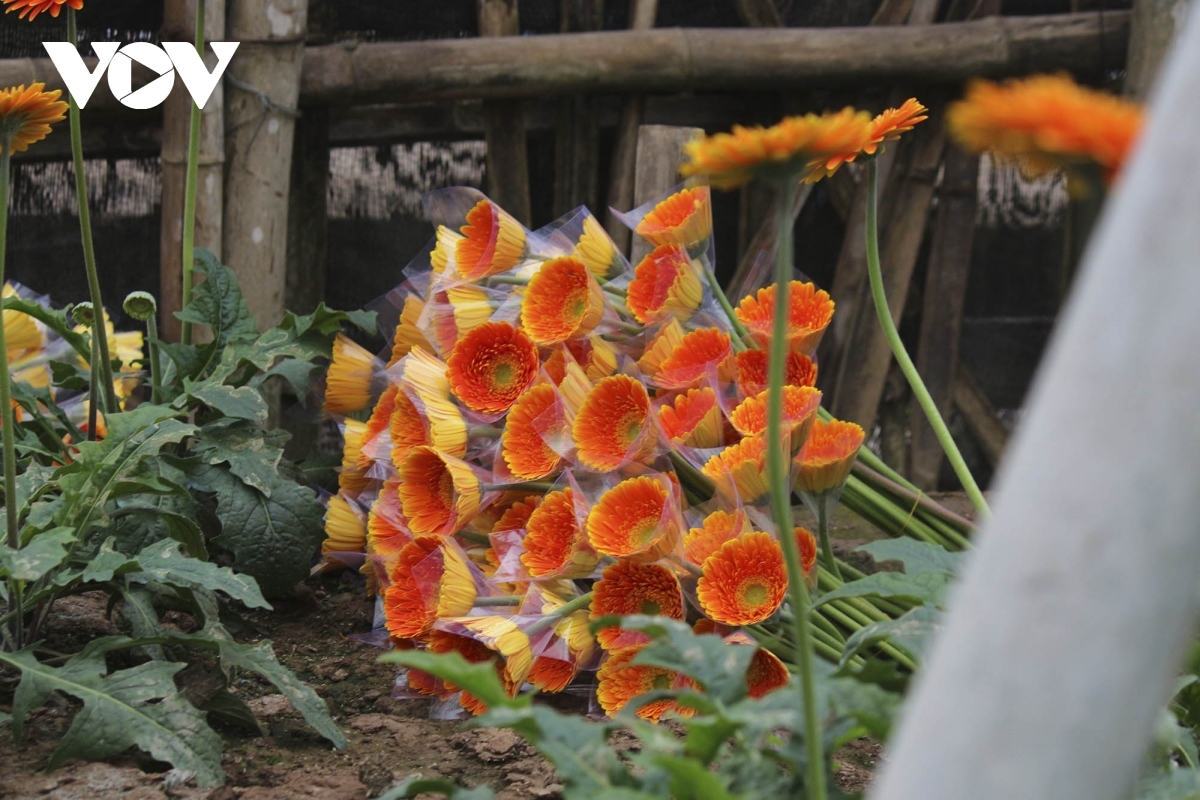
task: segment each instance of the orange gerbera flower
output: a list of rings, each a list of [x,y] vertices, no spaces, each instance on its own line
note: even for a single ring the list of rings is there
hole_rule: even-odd
[[[735,626],[758,623],[772,615],[778,608],[785,597],[788,585],[787,570],[781,546],[767,533],[751,531],[728,541],[704,562],[703,573],[697,585],[697,597],[705,614],[716,621]]]
[[[859,154],[874,155],[882,142],[898,140],[900,135],[910,130],[917,124],[929,118],[926,114],[928,109],[914,98],[909,98],[898,108],[889,108],[878,115],[871,121],[869,138],[859,150],[848,151],[809,163],[810,170],[804,181],[810,183],[832,175],[843,163],[852,162]]]
[[[745,503],[753,503],[769,493],[765,462],[766,446],[763,436],[746,436],[739,442],[726,447],[719,453],[711,457],[702,469],[703,473],[714,481],[715,487],[730,499],[739,499]]]
[[[332,350],[332,360],[327,373],[324,412],[332,414],[344,415],[370,408],[382,387],[375,379],[382,365],[371,353],[339,332],[335,339]]]
[[[363,553],[366,543],[366,514],[354,503],[340,493],[329,498],[325,518],[325,532],[326,536],[321,548],[324,558],[320,570],[335,568],[342,564],[331,554],[342,553]]]
[[[645,348],[643,353],[637,364],[638,368],[646,374],[652,375],[658,372],[663,361],[672,354],[685,335],[682,325],[673,317],[669,317],[657,330]]]
[[[64,4],[77,11],[83,8],[83,0],[3,0],[4,4],[8,6],[5,13],[10,13],[14,11],[19,11],[19,18],[33,21],[40,13],[49,12],[52,17],[57,18]]]
[[[492,532],[497,532],[526,529],[529,518],[534,510],[541,504],[543,496],[535,495],[513,502],[497,519],[492,528]]]
[[[387,459],[390,452],[390,420],[396,404],[396,397],[399,391],[398,385],[388,382],[374,407],[365,427],[360,448],[358,467],[366,472],[374,462]]]
[[[664,388],[687,388],[702,380],[712,371],[720,381],[730,380],[733,375],[733,352],[729,333],[716,327],[695,330],[688,333],[662,362],[653,376],[655,383]]]
[[[675,397],[673,402],[665,403],[659,408],[659,422],[663,433],[673,444],[696,448],[709,448],[721,445],[723,430],[723,417],[713,388],[707,387],[693,388]]]
[[[458,243],[463,240],[464,236],[443,225],[439,225],[436,232],[434,248],[430,253],[431,266],[433,271],[440,274],[446,272],[448,266],[454,262]]]
[[[398,491],[404,515],[407,519],[409,527],[414,533],[450,535],[464,527],[480,509],[481,487],[479,481],[468,464],[426,446],[412,448],[398,467],[400,481]]]
[[[602,472],[612,471],[632,455],[630,451],[637,443],[650,419],[650,402],[644,384],[626,375],[614,375],[597,382],[587,396],[574,420],[572,432],[579,459],[588,468]],[[647,435],[646,440],[653,438]]]
[[[701,567],[707,558],[719,549],[725,542],[737,537],[750,528],[744,512],[739,509],[731,513],[721,510],[714,511],[704,518],[701,528],[690,528],[683,541],[685,558],[688,562]]]
[[[537,344],[546,345],[587,336],[601,320],[604,310],[603,292],[583,261],[573,256],[550,259],[543,264],[527,284],[521,306],[522,327]]]
[[[556,576],[579,578],[591,575],[599,559],[588,545],[583,530],[576,515],[574,495],[570,487],[547,494],[537,508],[532,511],[525,526],[527,531],[523,543],[525,551],[521,556],[521,560],[531,576],[536,578]]]
[[[366,427],[365,423],[347,418],[343,424],[343,435],[344,443],[342,464],[339,476],[339,490],[356,495],[366,490],[372,482],[360,464],[361,451]]]
[[[468,439],[466,424],[461,411],[451,398],[446,364],[422,348],[415,348],[404,358],[396,380],[405,387],[405,392],[422,413],[423,420],[431,443],[442,452],[459,458],[466,452]]]
[[[811,531],[802,527],[798,527],[793,530],[797,540],[802,568],[806,577],[810,576],[816,563],[818,552],[818,544],[816,538]]]
[[[394,464],[399,464],[413,447],[434,444],[429,436],[423,415],[406,393],[402,389],[394,393],[392,412],[389,421],[389,427],[392,459]]]
[[[790,351],[810,355],[814,352],[831,320],[834,312],[834,303],[827,292],[818,289],[810,282],[791,281],[789,285],[788,300],[789,307],[787,344]],[[734,313],[748,330],[750,339],[760,348],[766,349],[770,347],[774,317],[776,287],[772,285],[742,299]]]
[[[455,259],[458,272],[468,280],[474,281],[509,270],[518,265],[524,256],[526,236],[524,229],[518,221],[489,200],[484,199],[479,201],[466,216],[466,224],[461,230],[464,237],[455,243]]]
[[[432,354],[435,350],[419,326],[425,305],[421,299],[413,295],[407,295],[405,299],[400,315],[398,324],[393,334],[393,346],[392,353],[387,366],[391,367],[415,347],[420,347]]]
[[[1039,175],[1057,168],[1097,163],[1110,179],[1118,171],[1139,135],[1143,122],[1143,111],[1139,106],[1111,95],[1078,86],[1068,75],[1041,75],[999,84],[981,80],[969,82],[964,100],[951,105],[947,113],[948,129],[960,145],[973,152],[989,151],[998,158],[1016,160],[1028,175]]]
[[[768,650],[759,646],[750,636],[740,630],[725,637],[724,641],[733,646],[750,646],[756,648],[746,672],[747,693],[750,698],[759,698],[790,683],[790,673],[785,664],[776,656]]]
[[[781,178],[799,173],[809,161],[861,149],[871,136],[871,119],[868,114],[847,108],[839,112],[788,117],[770,128],[734,126],[732,133],[721,133],[689,142],[684,148],[687,159],[679,171],[685,176],[707,174],[712,184],[720,188],[732,188],[742,185],[757,176],[776,176]]]
[[[429,632],[439,618],[466,615],[476,602],[477,590],[466,559],[450,540],[440,537],[419,536],[401,550],[389,576],[391,582],[384,595],[385,625],[392,636],[402,638],[417,638]]]
[[[664,319],[669,315],[681,321],[686,320],[699,306],[703,298],[703,288],[698,269],[694,266],[683,248],[673,244],[662,244],[645,256],[635,269],[635,276],[627,288],[627,304],[636,319],[643,324],[650,324]]]
[[[637,226],[636,232],[655,246],[674,245],[689,249],[707,241],[712,230],[711,209],[708,187],[700,186],[693,188],[687,188],[673,194],[656,205]]]
[[[515,695],[526,679],[533,661],[531,645],[528,637],[511,618],[495,615],[445,619],[439,622],[430,635],[429,651],[436,653],[458,652],[470,663],[493,661],[501,682],[510,695]],[[461,701],[464,708],[477,715],[487,711],[487,706],[468,692],[463,690]],[[447,689],[457,689],[453,684],[447,683]]]
[[[654,561],[673,551],[679,540],[679,526],[672,513],[675,508],[675,501],[666,481],[647,476],[628,478],[605,492],[591,509],[587,521],[587,535],[592,547],[602,554],[617,557],[636,557],[640,561]]]
[[[813,426],[807,443],[802,454],[795,462],[796,469],[795,488],[799,491],[817,495],[837,489],[845,482],[853,466],[857,452],[865,437],[863,429],[855,423],[836,420],[825,421],[818,419]]]
[[[414,538],[403,519],[397,479],[392,479],[385,482],[372,504],[367,519],[367,549],[370,554],[379,556],[385,561],[389,561],[397,554]]]
[[[492,414],[503,414],[530,385],[536,376],[539,366],[537,347],[525,332],[506,322],[488,322],[471,331],[457,343],[447,363],[449,381],[454,393],[465,405],[476,411]]]
[[[684,611],[682,589],[678,578],[671,569],[660,564],[640,564],[622,559],[604,569],[600,580],[594,584],[590,616],[592,620],[611,615],[660,615],[671,619],[684,620]],[[596,637],[601,647],[611,650],[640,645],[650,642],[650,637],[638,631],[626,631],[616,625],[597,630]]]
[[[797,452],[806,442],[821,401],[822,393],[813,387],[784,386],[782,395],[783,407],[782,432],[790,436],[792,451]],[[761,434],[765,436],[767,425],[769,390],[764,390],[757,395],[748,398],[736,407],[730,416],[731,425],[742,435]]]
[[[671,689],[676,685],[679,676],[675,672],[657,667],[631,664],[641,648],[631,647],[610,654],[597,673],[598,684],[596,691],[597,699],[605,713],[611,717],[615,715],[636,698],[654,691]],[[656,723],[668,710],[690,716],[690,710],[678,706],[674,699],[665,698],[641,706],[635,713],[639,717]]]
[[[555,639],[535,658],[527,678],[528,682],[544,692],[554,693],[565,690],[581,669],[590,660],[595,649],[595,640],[589,632],[589,619],[587,610],[581,610],[568,615],[555,625]],[[563,603],[559,602],[544,608],[542,613],[548,613]]]
[[[589,270],[598,281],[612,277],[623,269],[622,260],[608,235],[595,217],[589,213],[583,218],[582,233],[575,248],[574,255],[583,260]]]
[[[501,439],[501,453],[512,474],[520,480],[538,480],[558,470],[563,465],[563,458],[550,443],[569,442],[569,432],[561,403],[559,403],[554,387],[548,384],[540,384],[531,388],[520,397],[509,412]]]
[[[740,352],[735,355],[738,389],[743,397],[750,397],[758,394],[768,387],[768,351],[755,349]],[[790,352],[787,357],[784,385],[795,386],[816,386],[817,366],[808,356],[800,353]]]

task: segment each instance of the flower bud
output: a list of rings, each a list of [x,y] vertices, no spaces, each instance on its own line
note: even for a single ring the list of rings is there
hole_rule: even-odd
[[[152,318],[157,313],[157,304],[155,298],[150,293],[142,291],[134,291],[127,296],[123,304],[124,312],[134,319],[143,322]]]
[[[93,304],[90,302],[82,302],[75,305],[71,310],[71,314],[76,324],[91,329],[95,322],[96,316]]]

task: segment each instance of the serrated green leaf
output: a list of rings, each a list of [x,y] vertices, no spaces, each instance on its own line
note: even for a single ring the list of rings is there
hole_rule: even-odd
[[[672,797],[681,800],[738,800],[727,789],[727,780],[718,772],[711,772],[699,762],[691,759],[663,753],[652,753],[644,760],[663,768],[670,776],[669,784]]]
[[[222,592],[252,608],[271,608],[264,598],[253,577],[243,574],[237,574],[228,568],[187,556],[181,550],[181,545],[174,541],[163,541],[154,544],[139,552],[136,559],[141,570],[130,577],[135,580],[141,577],[161,583]]]
[[[21,680],[13,700],[14,739],[20,738],[23,719],[28,712],[44,703],[55,690],[78,698],[83,704],[50,760],[47,768],[53,769],[70,758],[94,760],[112,756],[134,746],[180,770],[193,771],[200,786],[212,786],[222,783],[220,739],[206,724],[202,713],[187,703],[182,694],[177,691],[172,678],[184,665],[180,663],[154,661],[106,675],[107,668],[103,655],[85,650],[57,669],[39,663],[31,652],[0,653],[0,662],[21,670]]]
[[[218,640],[222,668],[228,673],[229,667],[236,667],[256,673],[274,685],[304,717],[310,726],[340,749],[346,746],[345,736],[332,720],[325,702],[309,687],[302,682],[289,670],[278,662],[269,641],[265,640],[254,645],[238,643],[221,636]]]
[[[715,758],[720,749],[741,726],[736,722],[721,714],[687,718],[682,723],[685,729],[685,753],[706,766]]]
[[[881,640],[886,640],[898,646],[919,660],[923,657],[931,638],[943,628],[943,612],[931,606],[921,606],[906,613],[898,619],[876,622],[865,627],[854,633],[847,641],[844,647],[841,662],[843,666],[864,647]]]
[[[426,779],[418,774],[408,777],[399,784],[387,790],[376,800],[401,800],[405,798],[413,798],[426,793],[442,795],[450,800],[492,800],[495,796],[491,789],[483,785],[470,789],[458,787],[448,779]]]
[[[229,418],[251,421],[260,425],[265,425],[269,414],[269,409],[265,400],[258,390],[248,387],[233,387],[221,384],[204,383],[193,388],[187,386],[185,381],[186,396],[212,408]]]
[[[124,602],[122,606],[122,617],[128,621],[135,638],[151,637],[161,634],[161,629],[158,613],[154,605],[152,593],[147,589],[136,586],[126,586],[122,592]],[[150,658],[163,659],[165,655],[161,645],[148,645],[143,649]]]
[[[1169,773],[1155,775],[1144,780],[1138,785],[1137,800],[1200,800],[1200,770],[1192,769],[1172,769]]]
[[[0,567],[6,571],[9,577],[24,581],[31,581],[39,579],[61,564],[67,556],[67,547],[75,540],[74,529],[59,527],[40,533],[20,549],[14,550],[4,545],[0,545]]]
[[[111,536],[103,542],[94,556],[87,561],[82,573],[82,581],[100,583],[110,581],[114,576],[128,574],[140,570],[141,566],[138,560],[116,550],[114,544],[114,540]]]
[[[637,615],[622,617],[621,628],[641,631],[655,639],[638,653],[632,663],[656,666],[685,674],[697,681],[710,697],[726,703],[734,702],[745,696],[747,689],[745,675],[755,651],[754,647],[730,647],[718,636],[712,634],[696,635],[689,626],[682,622],[661,617]]]
[[[279,361],[251,383],[257,386],[274,375],[285,379],[291,387],[294,394],[301,399],[307,397],[318,375],[323,371],[321,367],[307,360],[292,358],[286,358]]]
[[[519,707],[528,704],[528,699],[523,697],[512,698],[503,687],[493,665],[489,663],[468,663],[459,653],[436,654],[423,651],[410,650],[402,651],[396,650],[384,654],[377,660],[383,663],[396,663],[421,670],[467,690],[489,707]]]
[[[221,689],[216,692],[198,707],[212,718],[224,724],[241,728],[255,735],[262,735],[262,729],[253,713],[245,702],[225,689]]]
[[[261,427],[241,421],[219,420],[201,427],[191,452],[204,463],[211,465],[228,464],[230,471],[244,482],[269,498],[273,486],[278,482],[278,469],[284,450],[268,442]]]
[[[123,501],[111,515],[114,523],[112,532],[119,550],[126,553],[135,553],[156,542],[169,538],[181,543],[190,556],[207,560],[208,554],[203,535],[196,521],[198,505],[188,491],[172,482],[172,493],[167,495],[136,495],[132,501]],[[156,459],[153,467],[177,472],[162,459]],[[178,479],[186,482],[186,477],[179,471]]]
[[[887,561],[898,561],[903,565],[905,574],[912,576],[927,573],[938,573],[953,576],[959,574],[966,555],[961,552],[951,552],[940,546],[905,537],[885,539],[867,543],[856,548],[856,552],[864,552],[870,555],[877,563]]]
[[[847,583],[822,595],[814,604],[814,608],[818,608],[834,600],[842,598],[874,596],[889,598],[898,598],[915,603],[937,604],[941,602],[952,579],[948,574],[936,572],[928,572],[910,576],[904,573],[888,572],[880,572],[869,575],[862,579]]]
[[[159,347],[168,357],[173,364],[176,376],[180,379],[196,379],[200,377],[207,367],[216,362],[217,358],[216,342],[209,342],[201,345],[161,342]]]
[[[252,340],[258,336],[257,325],[239,288],[236,274],[229,268],[220,263],[212,253],[202,248],[197,248],[195,272],[205,276],[205,280],[194,288],[192,300],[182,311],[175,313],[178,319],[211,329],[217,352],[232,342]]]
[[[328,308],[324,303],[320,303],[315,311],[308,315],[299,315],[289,312],[279,324],[279,328],[292,331],[298,336],[307,333],[310,329],[314,329],[323,335],[332,337],[347,321],[367,333],[377,333],[377,312],[363,310],[344,312]]]

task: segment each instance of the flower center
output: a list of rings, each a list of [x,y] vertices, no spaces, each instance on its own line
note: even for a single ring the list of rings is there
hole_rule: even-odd
[[[659,517],[657,516],[651,518],[646,518],[635,524],[631,531],[631,538],[640,545],[645,545],[653,539],[658,527]]]
[[[660,672],[653,677],[652,682],[652,690],[670,690],[673,680],[671,675]]]
[[[647,599],[642,601],[641,610],[641,614],[652,615],[657,615],[661,613],[661,605],[656,601],[651,599]]]
[[[759,606],[765,602],[767,598],[767,591],[766,587],[758,583],[753,583],[743,588],[742,595],[743,600],[748,606],[755,607]]]
[[[506,388],[510,386],[514,378],[514,369],[512,364],[508,362],[500,362],[494,369],[492,374],[493,382],[498,386],[502,388]]]

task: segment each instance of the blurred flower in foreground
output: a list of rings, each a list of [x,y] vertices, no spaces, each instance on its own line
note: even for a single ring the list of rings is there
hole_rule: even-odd
[[[82,10],[84,0],[2,0],[7,7],[5,13],[11,13],[19,10],[19,19],[35,20],[38,15],[44,12],[49,12],[52,17],[57,18],[64,4],[75,10]]]
[[[11,152],[23,152],[32,144],[45,138],[51,131],[51,125],[64,119],[69,104],[58,99],[62,95],[60,90],[45,92],[43,83],[34,83],[27,89],[24,85],[0,90],[0,152],[10,146]],[[33,11],[34,16],[45,8]],[[15,10],[11,6],[8,11]]]

